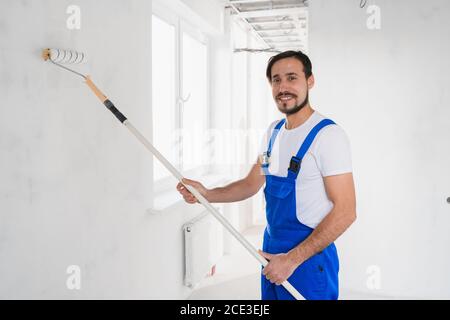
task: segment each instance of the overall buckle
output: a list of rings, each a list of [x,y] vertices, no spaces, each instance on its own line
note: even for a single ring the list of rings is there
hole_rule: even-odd
[[[299,158],[295,156],[293,156],[290,161],[289,170],[293,172],[294,173],[298,173],[300,171],[302,159]]]
[[[263,152],[263,155],[261,157],[261,161],[262,167],[268,167],[270,163],[270,153],[268,150],[267,152]]]

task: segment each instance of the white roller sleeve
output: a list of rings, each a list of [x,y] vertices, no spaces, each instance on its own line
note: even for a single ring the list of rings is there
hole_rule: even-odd
[[[67,50],[50,48],[49,50],[50,58],[55,62],[63,64],[77,64],[81,63],[86,62],[86,57],[84,53],[79,52],[71,50]]]
[[[258,253],[258,251],[220,214],[196,189],[191,186],[183,184],[199,201],[235,238],[265,267],[268,263],[266,259]],[[127,119],[123,123],[138,140],[173,174],[182,184],[183,177],[177,169],[168,161],[164,157]],[[304,300],[304,298],[288,281],[284,281],[282,284],[286,289],[290,293],[298,300]]]

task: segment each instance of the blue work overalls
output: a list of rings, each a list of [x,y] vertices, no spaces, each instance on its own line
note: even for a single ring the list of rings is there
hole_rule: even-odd
[[[264,233],[263,251],[273,254],[286,253],[299,244],[312,233],[313,229],[303,224],[298,220],[296,212],[296,180],[299,174],[302,160],[317,134],[324,126],[335,124],[331,120],[325,119],[315,126],[307,136],[296,155],[291,158],[289,169],[286,177],[270,175],[268,168],[268,163],[262,165],[266,178],[266,185],[264,190],[266,202],[266,210],[267,226]],[[287,280],[296,288],[305,299],[338,299],[338,274],[339,264],[335,244],[331,243],[327,248],[311,257],[300,265]],[[282,286],[270,283],[265,276],[261,273],[261,291],[263,300],[270,300],[281,299],[286,300],[295,298]],[[276,137],[286,119],[282,119],[275,127],[269,142],[267,153],[269,157]]]

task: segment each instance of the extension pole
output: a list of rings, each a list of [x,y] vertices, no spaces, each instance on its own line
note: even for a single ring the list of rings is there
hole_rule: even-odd
[[[183,177],[179,171],[136,129],[131,123],[114,105],[96,86],[92,81],[89,76],[85,76],[86,83],[89,87],[100,100],[133,135],[171,172],[173,176],[187,188],[211,214],[236,238],[247,250],[253,256],[265,267],[268,263],[264,257],[258,253],[256,249],[213,207],[204,196],[199,193],[195,188],[189,185],[185,185],[182,181]],[[298,300],[304,300],[303,296],[286,280],[282,284],[289,293]]]

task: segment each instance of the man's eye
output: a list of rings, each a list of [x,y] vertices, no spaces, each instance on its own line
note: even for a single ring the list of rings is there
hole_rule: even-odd
[[[275,83],[279,83],[280,81],[280,79],[273,79],[272,82]]]
[[[298,78],[295,78],[297,77],[292,76],[288,78],[291,82],[292,81]]]

